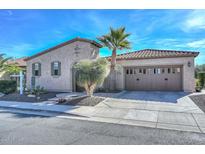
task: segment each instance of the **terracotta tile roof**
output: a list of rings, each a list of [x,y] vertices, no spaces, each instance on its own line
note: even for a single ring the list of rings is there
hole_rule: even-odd
[[[137,51],[121,54],[117,55],[117,60],[124,60],[141,59],[147,59],[160,58],[164,58],[181,57],[194,57],[198,56],[199,52],[185,51],[169,50],[165,50],[149,49],[145,49]],[[108,57],[109,60],[112,57]]]
[[[13,59],[8,61],[8,64],[15,64],[20,67],[26,67],[26,60],[25,62],[26,57],[22,57],[22,58]]]
[[[77,41],[87,42],[92,44],[100,48],[103,47],[102,45],[97,42],[93,40],[82,38],[77,37],[75,38],[70,40],[62,43],[58,45],[45,50],[38,53],[25,59],[27,61],[34,58],[49,52],[56,49],[64,46],[74,42]]]

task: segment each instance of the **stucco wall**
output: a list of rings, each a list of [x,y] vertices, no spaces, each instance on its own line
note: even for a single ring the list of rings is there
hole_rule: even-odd
[[[182,86],[184,91],[189,92],[190,92],[194,91],[195,86],[194,71],[194,57],[184,57],[180,58],[168,58],[152,59],[134,60],[123,60],[117,61],[118,64],[122,66],[119,71],[121,73],[118,73],[117,78],[117,88],[120,90],[124,89],[125,85],[124,72],[124,67],[133,66],[148,66],[167,65],[182,65],[183,67],[183,73],[182,77],[183,81]],[[188,67],[188,62],[192,63],[191,64],[191,67]]]
[[[35,86],[39,85],[44,87],[45,88],[50,91],[63,91],[67,92],[68,91],[72,91],[72,67],[74,63],[82,59],[94,59],[99,56],[99,48],[89,43],[80,41],[77,41],[72,43],[42,55],[34,58],[27,61],[27,87],[30,88],[31,86],[32,68],[32,64],[37,62],[41,63],[41,76],[35,78]],[[51,62],[53,62],[54,61],[60,61],[61,63],[61,75],[57,77],[51,76]],[[78,56],[76,56],[74,48],[78,45],[79,49],[80,48]],[[94,49],[95,53],[93,54],[92,55]]]

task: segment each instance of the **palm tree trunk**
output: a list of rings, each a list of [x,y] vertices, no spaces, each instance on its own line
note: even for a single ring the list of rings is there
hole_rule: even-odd
[[[116,90],[116,73],[115,69],[116,63],[116,48],[114,48],[112,52],[111,63],[111,68],[110,73],[109,77],[110,75],[109,84],[109,89],[112,91]]]
[[[116,61],[116,48],[114,48],[112,52],[111,63],[111,71],[115,69]]]

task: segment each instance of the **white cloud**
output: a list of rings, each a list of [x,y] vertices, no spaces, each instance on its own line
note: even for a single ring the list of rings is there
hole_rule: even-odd
[[[193,11],[189,14],[188,15],[186,19],[181,26],[182,30],[186,32],[188,32],[192,30],[196,30],[205,29],[205,10],[195,10]]]
[[[175,38],[164,38],[162,39],[157,39],[153,41],[154,44],[160,47],[167,48],[171,48],[169,49],[174,48],[180,48],[178,49],[186,47],[186,44],[183,42],[186,41],[185,39],[181,40],[183,39]]]
[[[205,46],[205,39],[201,39],[201,40],[194,41],[187,43],[187,46],[194,48],[204,48]]]

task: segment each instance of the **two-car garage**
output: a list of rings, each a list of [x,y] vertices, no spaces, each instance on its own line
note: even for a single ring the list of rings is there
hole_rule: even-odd
[[[140,50],[132,52],[125,53],[117,55],[116,60],[117,64],[120,66],[117,71],[116,80],[116,85],[117,89],[121,90],[146,91],[174,91],[195,92],[195,80],[194,73],[195,65],[194,61],[196,56],[198,56],[199,52],[169,50],[145,49],[144,50]]]
[[[181,91],[182,89],[182,66],[175,66],[171,65],[173,66],[154,66],[156,67],[151,66],[133,67],[125,67],[124,70],[125,68],[124,74],[125,72],[125,89],[128,90],[135,90],[154,91],[161,91],[159,90],[168,91]]]

